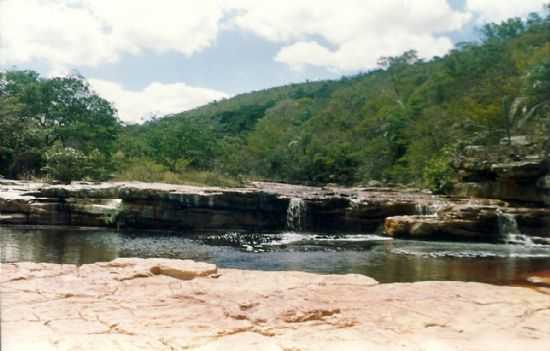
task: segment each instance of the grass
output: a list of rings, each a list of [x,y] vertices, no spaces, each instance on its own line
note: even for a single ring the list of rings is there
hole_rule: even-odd
[[[122,168],[115,176],[113,180],[118,181],[128,181],[155,182],[173,184],[182,184],[204,186],[233,187],[243,186],[243,181],[211,171],[190,170],[186,169],[179,172],[172,172],[165,167],[150,160],[142,159],[128,162]]]

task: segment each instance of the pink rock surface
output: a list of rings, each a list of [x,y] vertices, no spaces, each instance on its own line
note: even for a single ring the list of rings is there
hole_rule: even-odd
[[[296,272],[266,272],[217,269],[215,265],[190,261],[156,259],[119,259],[112,262],[79,266],[29,263],[3,264],[0,279],[2,315],[2,350],[315,350],[522,350],[548,350],[550,343],[550,289],[541,288],[501,287],[476,283],[454,282],[426,282],[407,284],[380,284],[368,277],[356,275],[320,275]]]

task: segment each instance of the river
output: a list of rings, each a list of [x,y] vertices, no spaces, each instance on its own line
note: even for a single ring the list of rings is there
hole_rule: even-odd
[[[340,235],[281,233],[254,235],[250,234],[208,234],[142,231],[127,231],[119,232],[103,229],[64,227],[0,227],[0,257],[2,262],[20,262],[25,261],[70,264],[83,264],[110,260],[120,257],[156,257],[190,259],[215,263],[220,267],[256,270],[292,270],[331,274],[357,273],[370,276],[381,282],[407,282],[431,280],[453,280],[482,282],[507,285],[519,283],[527,273],[550,268],[550,247],[503,244],[492,244],[395,240],[374,235]],[[228,238],[245,238],[244,242],[231,242]]]

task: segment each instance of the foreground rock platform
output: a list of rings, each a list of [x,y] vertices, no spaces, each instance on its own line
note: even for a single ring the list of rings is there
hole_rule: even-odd
[[[373,279],[358,275],[320,275],[296,272],[266,272],[219,269],[214,265],[190,261],[155,259],[118,259],[111,262],[79,266],[29,263],[3,264],[0,278],[2,318],[2,350],[335,350],[548,350],[550,343],[550,288],[501,287],[476,283],[454,282],[425,282],[402,284],[379,284]]]

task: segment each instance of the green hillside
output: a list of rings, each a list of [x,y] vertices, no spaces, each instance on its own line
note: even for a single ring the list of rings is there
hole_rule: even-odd
[[[381,59],[383,69],[335,81],[304,83],[242,95],[128,130],[132,140],[140,139],[144,143],[160,130],[162,135],[178,134],[178,129],[200,128],[215,146],[209,153],[196,152],[196,157],[205,158],[195,162],[192,154],[183,153],[195,166],[210,169],[232,176],[238,175],[296,182],[326,183],[331,182],[348,184],[376,180],[391,182],[422,183],[436,188],[445,188],[453,170],[448,167],[449,159],[458,148],[471,143],[496,144],[511,133],[543,134],[541,126],[548,114],[542,106],[529,113],[538,103],[547,101],[550,63],[550,19],[531,14],[527,21],[512,19],[500,24],[489,24],[481,29],[482,41],[474,43],[463,43],[446,56],[426,62],[418,59],[412,50],[401,56]]]
[[[513,134],[528,134],[536,138],[544,138],[548,133],[550,114],[550,17],[531,14],[527,20],[511,19],[500,24],[488,24],[480,29],[480,42],[462,43],[446,56],[423,62],[413,50],[398,57],[380,58],[381,69],[334,81],[308,82],[243,94],[182,113],[148,122],[143,125],[126,126],[119,130],[116,144],[99,151],[111,165],[105,169],[121,179],[176,181],[192,181],[223,184],[226,179],[265,179],[303,183],[329,183],[356,184],[371,181],[410,183],[429,187],[438,191],[448,191],[453,174],[450,161],[457,151],[469,144],[496,144],[504,142]],[[52,147],[51,138],[47,145],[39,144],[34,149],[39,151],[30,170],[37,174],[44,172],[45,150]],[[13,156],[5,153],[0,160],[0,173],[14,175]],[[14,98],[24,105],[30,97],[21,93],[3,92],[3,99]],[[87,155],[92,148],[74,142],[70,145]],[[67,146],[66,140],[58,136],[56,140]],[[54,123],[52,128],[58,130],[60,125]]]

